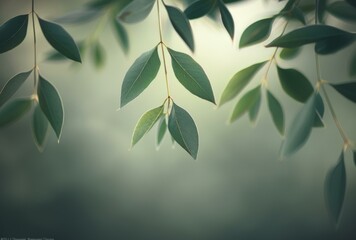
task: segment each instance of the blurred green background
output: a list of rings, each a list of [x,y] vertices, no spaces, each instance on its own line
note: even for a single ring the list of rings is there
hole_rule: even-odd
[[[58,239],[311,239],[355,239],[356,202],[356,169],[349,151],[346,156],[347,178],[347,190],[339,228],[337,232],[328,216],[324,202],[324,180],[327,172],[336,162],[342,147],[342,141],[327,110],[324,129],[315,129],[307,143],[298,153],[287,159],[281,160],[278,153],[282,140],[273,124],[264,98],[257,124],[252,127],[246,116],[230,126],[226,123],[235,102],[219,108],[193,96],[177,83],[172,70],[169,74],[174,101],[186,109],[196,121],[200,137],[200,147],[197,161],[192,160],[188,154],[178,146],[172,146],[170,138],[166,136],[160,149],[156,150],[156,131],[155,127],[134,149],[129,150],[132,131],[138,119],[146,110],[159,106],[165,98],[165,90],[163,70],[145,92],[118,112],[121,82],[128,68],[140,54],[154,47],[159,42],[155,8],[143,23],[128,26],[131,49],[126,57],[108,27],[100,38],[106,50],[106,65],[100,70],[96,70],[88,56],[83,56],[83,64],[45,61],[45,56],[51,48],[38,31],[40,68],[41,74],[56,86],[61,94],[65,110],[65,123],[59,145],[51,129],[48,143],[43,153],[39,153],[32,139],[30,114],[16,123],[0,130],[0,237],[44,237]],[[217,100],[233,73],[254,63],[270,58],[274,49],[264,49],[263,44],[237,51],[238,40],[244,28],[256,20],[276,13],[282,5],[276,1],[248,1],[242,4],[230,5],[235,21],[237,32],[234,44],[222,27],[205,18],[192,22],[197,49],[193,56],[204,68],[211,81]],[[0,56],[0,86],[16,73],[28,70],[33,66],[32,32],[28,31],[27,39],[17,48]],[[349,59],[356,50],[354,45],[334,55],[321,58],[322,74],[327,81],[342,82],[353,80],[347,75]],[[84,5],[84,0],[68,1],[38,0],[37,11],[42,18],[51,20]],[[340,120],[352,140],[356,138],[354,104],[328,89]],[[283,102],[288,127],[301,105],[288,98],[280,87],[274,67],[268,77],[270,89]],[[297,60],[288,62],[279,61],[282,66],[293,66],[302,71],[311,81],[315,81],[315,69],[312,46],[306,46]],[[0,0],[0,24],[14,16],[30,12],[31,0]],[[168,46],[176,50],[190,52],[171,28],[168,22],[164,20],[164,37]],[[63,25],[77,41],[87,38],[96,22],[75,26]],[[32,76],[16,95],[31,96],[33,83]],[[246,89],[250,89],[260,81],[260,74]],[[350,29],[353,25],[342,25]]]

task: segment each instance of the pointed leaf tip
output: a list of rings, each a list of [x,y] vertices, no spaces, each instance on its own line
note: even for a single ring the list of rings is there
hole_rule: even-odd
[[[46,140],[48,128],[48,121],[46,117],[42,111],[39,104],[37,104],[33,113],[32,126],[33,135],[35,140],[36,145],[38,148],[41,153],[43,151]]]
[[[223,24],[225,28],[229,34],[232,40],[234,39],[235,29],[234,20],[230,12],[222,0],[219,0],[219,7],[222,20]]]

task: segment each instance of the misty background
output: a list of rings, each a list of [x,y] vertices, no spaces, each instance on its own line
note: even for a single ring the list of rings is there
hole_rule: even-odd
[[[355,239],[356,202],[356,169],[350,152],[346,153],[347,183],[345,200],[338,230],[334,226],[328,215],[324,201],[324,179],[329,169],[336,163],[342,148],[342,140],[327,109],[325,116],[325,128],[314,130],[306,145],[298,152],[287,159],[279,159],[279,149],[283,139],[273,125],[264,95],[257,123],[253,126],[246,115],[231,125],[226,124],[237,99],[219,108],[190,94],[177,82],[169,64],[169,74],[172,96],[177,104],[187,110],[194,119],[198,128],[200,140],[198,159],[194,160],[179,146],[174,146],[167,134],[160,148],[156,149],[156,126],[134,148],[130,150],[131,135],[137,121],[143,113],[162,104],[166,94],[162,66],[156,79],[139,97],[118,111],[122,79],[133,62],[140,54],[153,48],[159,41],[156,9],[154,8],[149,17],[139,24],[127,25],[130,41],[130,53],[125,57],[110,27],[106,28],[100,40],[106,50],[106,64],[100,71],[94,68],[89,56],[84,55],[82,65],[69,61],[51,62],[44,59],[51,48],[37,27],[40,74],[57,87],[62,97],[65,113],[63,133],[59,145],[51,128],[44,153],[38,151],[32,138],[30,113],[16,123],[0,129],[0,237],[23,237],[65,239],[272,239]],[[231,77],[238,71],[254,63],[269,59],[275,49],[265,49],[262,44],[240,50],[237,46],[242,31],[253,22],[278,12],[284,4],[276,1],[247,1],[229,6],[234,17],[236,30],[235,41],[231,42],[221,23],[217,24],[206,18],[191,21],[196,43],[196,51],[192,56],[204,69],[209,77],[217,100]],[[27,37],[18,48],[0,55],[0,86],[17,73],[29,70],[33,65],[33,36],[30,24]],[[353,80],[348,76],[348,62],[356,50],[355,44],[334,55],[321,57],[321,71],[324,79],[333,82],[344,82]],[[36,10],[40,17],[51,20],[83,6],[88,1],[82,0],[71,1],[37,0]],[[327,87],[339,119],[351,139],[356,140],[354,104]],[[272,66],[269,76],[269,88],[283,104],[287,128],[302,105],[289,98],[280,87],[275,68]],[[314,85],[316,79],[313,46],[307,45],[295,61],[277,61],[282,67],[294,67],[303,72]],[[17,15],[30,13],[31,1],[0,0],[0,24]],[[163,10],[164,39],[169,48],[191,54],[189,50],[171,27]],[[78,25],[63,25],[76,41],[85,40],[98,22]],[[32,95],[33,80],[32,74],[15,97]],[[265,70],[262,70],[244,91],[248,90],[258,84]],[[344,24],[330,17],[329,21],[355,31],[355,26]],[[279,35],[278,20],[274,25],[277,29],[270,39]]]

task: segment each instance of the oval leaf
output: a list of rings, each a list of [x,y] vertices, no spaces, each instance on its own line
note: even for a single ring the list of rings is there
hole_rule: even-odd
[[[166,117],[164,114],[162,117],[161,115],[160,121],[158,126],[157,139],[157,145],[158,147],[161,143],[164,137],[167,130]]]
[[[352,82],[350,83],[334,84],[330,84],[331,86],[346,98],[350,100],[355,103],[356,103],[356,82]]]
[[[315,52],[319,54],[325,55],[328,54],[332,54],[341,50],[353,43],[355,41],[355,37],[352,35],[348,34],[346,35],[342,35],[334,37],[329,38],[318,42],[315,45]]]
[[[160,62],[158,54],[157,47],[141,55],[133,64],[127,72],[125,76],[122,84],[121,93],[121,108],[125,105],[142,93],[144,89],[146,89],[156,76],[160,67]]]
[[[272,117],[273,122],[276,127],[281,135],[284,135],[285,128],[285,124],[283,108],[278,100],[271,92],[267,90],[267,99],[268,103],[269,111]]]
[[[294,58],[300,53],[301,49],[302,48],[284,48],[280,53],[279,57],[285,60],[289,60]]]
[[[312,25],[300,28],[292,31],[284,35],[277,38],[265,47],[275,47],[292,48],[299,47],[303,45],[313,43],[335,37],[343,36],[348,35],[353,35],[350,33],[331,26],[318,24],[319,25]]]
[[[196,62],[188,55],[184,53],[178,52],[168,48],[168,50],[172,59],[172,66],[176,77],[183,86],[193,94],[201,98],[211,102],[215,104],[214,94],[211,87],[210,82],[202,67]]]
[[[313,87],[309,81],[303,74],[298,71],[294,69],[284,69],[277,66],[278,75],[282,86],[285,92],[291,97],[300,102],[306,102],[307,100],[313,92]]]
[[[170,21],[172,24],[175,30],[187,45],[194,53],[195,46],[194,43],[193,35],[190,23],[184,13],[179,9],[178,8],[167,5],[165,5]]]
[[[32,124],[32,128],[33,134],[35,141],[36,145],[41,152],[43,151],[44,145],[46,141],[46,139],[48,128],[48,121],[46,117],[42,111],[40,106],[41,105],[37,104],[34,111],[33,115]]]
[[[117,17],[120,20],[126,23],[136,23],[141,21],[145,19],[150,13],[156,1],[154,0],[133,0],[121,10]]]
[[[327,9],[329,13],[338,18],[348,21],[356,21],[356,8],[352,7],[351,5],[344,1],[336,1],[338,2],[334,2],[329,5],[328,5]]]
[[[77,62],[81,62],[81,59],[78,47],[77,46],[73,39],[66,31],[63,27],[57,24],[47,21],[44,20],[38,17],[39,22],[43,33],[48,42],[59,52],[68,58],[73,60]]]
[[[230,12],[223,2],[221,1],[223,0],[219,0],[219,7],[222,20],[223,24],[225,28],[229,34],[232,40],[234,39],[235,30],[234,21],[234,20]]]
[[[309,137],[312,129],[316,113],[315,109],[316,107],[316,94],[313,94],[308,100],[293,120],[287,132],[286,138],[283,144],[282,153],[283,156],[287,156],[293,154],[303,146]]]
[[[274,20],[274,18],[266,18],[268,19],[263,19],[258,21],[254,23],[249,26],[244,30],[240,39],[239,48],[247,47],[248,46],[259,43],[267,39],[270,34],[272,25]]]
[[[0,107],[16,93],[16,92],[29,76],[32,72],[32,68],[30,71],[17,74],[8,81],[3,88],[0,93]]]
[[[242,116],[253,107],[256,103],[256,102],[260,101],[261,95],[261,90],[260,86],[257,87],[249,91],[244,95],[242,97],[238,102],[235,107],[230,118],[230,123],[234,122],[235,121]]]
[[[39,78],[38,88],[37,92],[40,106],[43,112],[47,118],[53,129],[59,141],[61,135],[63,124],[64,118],[64,114],[62,102],[61,98],[58,92],[54,86],[40,75]]]
[[[325,182],[325,198],[327,207],[331,216],[337,225],[339,219],[344,200],[346,189],[346,174],[344,158],[344,152],[342,151],[339,158],[337,164],[329,172],[326,177]]]
[[[3,53],[8,51],[16,47],[25,39],[27,32],[28,18],[28,14],[24,15],[20,15],[13,18],[9,20],[2,25],[0,27],[0,53]]]
[[[132,138],[132,142],[131,146],[133,147],[144,135],[150,131],[150,130],[155,124],[162,116],[163,114],[164,106],[161,106],[150,110],[141,116],[141,117],[135,127],[134,132]]]
[[[267,61],[257,63],[239,71],[233,76],[224,90],[221,97],[220,102],[220,106],[236,97],[243,89],[252,79],[255,74],[265,65]]]
[[[26,113],[29,111],[32,105],[32,99],[28,98],[24,99],[17,99],[6,104],[1,108],[0,109],[0,127],[3,127],[19,119]]]
[[[92,47],[92,56],[94,61],[95,67],[99,68],[98,69],[103,67],[105,63],[105,50],[99,42],[96,42]]]
[[[202,17],[209,13],[211,11],[215,4],[215,1],[213,0],[200,0],[193,2],[184,12],[184,14],[190,19],[194,19]]]
[[[255,102],[250,108],[248,112],[249,114],[249,118],[251,123],[254,124],[255,124],[257,119],[260,108],[261,102],[261,98],[260,94],[258,98]]]
[[[122,24],[115,19],[114,18],[113,23],[114,29],[118,40],[120,45],[125,53],[127,54],[129,49],[129,42],[128,35],[126,30]]]
[[[183,148],[195,159],[196,159],[198,151],[199,141],[198,136],[198,132],[194,121],[187,111],[177,105],[174,102],[169,116],[168,124],[168,128],[171,135],[178,144]]]

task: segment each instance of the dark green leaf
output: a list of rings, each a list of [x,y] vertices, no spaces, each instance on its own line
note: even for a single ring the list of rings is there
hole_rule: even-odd
[[[78,10],[71,12],[70,12],[63,16],[54,20],[55,22],[63,24],[73,24],[86,23],[96,18],[100,15],[101,9],[93,8],[83,8],[85,9]]]
[[[275,47],[292,48],[299,47],[306,44],[313,43],[325,40],[330,38],[348,35],[353,35],[350,33],[331,26],[325,25],[309,25],[311,26],[306,26],[292,31],[284,35],[277,38],[265,47]]]
[[[294,69],[284,69],[277,66],[278,75],[280,80],[280,82],[285,92],[291,97],[300,102],[305,102],[309,98],[313,91],[313,87],[307,78],[300,72]]]
[[[254,124],[256,122],[258,115],[261,104],[261,97],[260,94],[258,98],[255,102],[250,108],[248,111],[249,115],[249,117],[250,121]]]
[[[16,99],[12,101],[7,103],[2,107],[0,109],[0,127],[3,127],[21,118],[24,114],[30,110],[33,101],[29,98],[25,98],[27,99]]]
[[[194,121],[187,111],[177,105],[174,102],[169,117],[168,124],[168,128],[171,135],[178,144],[183,148],[195,159],[196,159],[198,151],[199,143],[198,132]]]
[[[327,0],[319,0],[317,1],[318,7],[317,5],[318,14],[317,12],[318,20],[319,22],[323,23],[324,21],[324,17],[326,9],[327,4]]]
[[[105,50],[99,42],[96,42],[92,47],[92,55],[94,62],[94,63],[97,68],[102,68],[105,63]]]
[[[62,102],[61,98],[58,92],[54,86],[40,75],[39,77],[38,90],[37,88],[39,103],[41,108],[43,113],[44,113],[52,127],[59,141],[61,135],[63,124],[64,118],[64,114]]]
[[[349,64],[350,64],[349,67],[349,72],[350,76],[356,76],[356,52],[355,52],[352,57]]]
[[[325,109],[323,101],[320,95],[321,94],[316,94],[316,113],[313,125],[313,127],[324,127],[324,124],[322,118],[323,118]]]
[[[301,49],[299,48],[284,48],[280,53],[280,57],[285,60],[289,60],[294,58],[300,53]]]
[[[257,72],[259,70],[265,65],[267,61],[257,63],[239,71],[233,76],[224,90],[221,97],[220,102],[220,106],[227,102],[231,100],[239,94],[247,84],[251,81],[253,77]]]
[[[172,66],[176,77],[184,87],[188,90],[193,94],[201,98],[211,102],[215,104],[214,94],[211,87],[210,82],[202,67],[196,62],[188,55],[184,53],[178,52],[168,48],[168,50],[172,59]]]
[[[16,47],[25,39],[27,32],[28,18],[28,14],[24,15],[20,15],[13,18],[9,20],[2,25],[0,27],[0,53],[3,53],[12,49]]]
[[[356,8],[356,1],[354,0],[346,0],[346,2],[347,2],[355,8]]]
[[[76,44],[71,36],[66,32],[64,28],[57,24],[47,21],[44,20],[38,17],[39,22],[43,33],[48,42],[52,45],[52,47],[65,56],[70,59],[77,62],[81,62],[81,59],[79,50]]]
[[[154,0],[133,0],[121,10],[117,17],[118,17],[118,19],[126,23],[136,23],[141,21],[145,19],[150,13],[156,1]]]
[[[326,177],[325,182],[325,196],[326,204],[328,208],[329,212],[335,223],[338,223],[340,215],[344,200],[346,189],[346,174],[344,158],[344,152],[342,151],[339,158],[337,164],[329,172]]]
[[[316,113],[315,108],[316,110],[316,94],[313,94],[308,100],[293,120],[287,132],[286,138],[283,145],[282,152],[282,156],[286,156],[290,155],[294,153],[302,147],[308,139],[312,129]]]
[[[356,8],[352,7],[351,5],[344,1],[336,1],[338,2],[334,2],[329,5],[328,4],[327,10],[333,15],[338,18],[349,21],[356,21]]]
[[[41,151],[42,153],[46,139],[48,127],[48,121],[46,117],[42,111],[40,106],[38,103],[36,106],[33,114],[32,127],[33,132],[35,141],[37,146],[40,152]]]
[[[276,15],[275,16],[275,17],[279,16],[283,16],[284,17],[288,20],[296,20],[300,22],[304,25],[306,24],[305,16],[303,11],[298,7],[294,7],[294,8],[290,10],[285,12],[281,12],[280,14]]]
[[[0,107],[8,100],[12,97],[25,81],[29,76],[32,72],[32,68],[30,71],[17,74],[8,81],[3,88],[0,93]]]
[[[133,64],[127,72],[125,76],[122,84],[121,95],[121,108],[135,98],[144,91],[153,80],[156,76],[160,67],[160,62],[158,54],[157,47],[141,55]]]
[[[332,87],[345,97],[355,103],[356,103],[356,82],[349,82],[351,83],[334,84],[330,84]]]
[[[235,121],[242,116],[253,107],[256,103],[256,102],[260,101],[261,95],[261,87],[259,86],[249,91],[244,95],[242,97],[238,102],[235,107],[230,118],[230,123],[234,122]]]
[[[230,12],[223,2],[221,1],[223,0],[219,0],[219,7],[222,20],[223,24],[225,28],[229,34],[232,40],[234,38],[235,31],[234,20]]]
[[[277,98],[275,98],[273,94],[269,91],[267,89],[267,98],[269,110],[273,120],[274,124],[278,130],[281,135],[284,135],[285,128],[284,113],[281,105]]]
[[[349,35],[343,35],[335,37],[333,37],[320,41],[315,44],[315,51],[316,53],[325,55],[328,54],[332,54],[348,46],[354,42],[355,41],[355,37],[353,35],[347,34]]]
[[[113,22],[114,27],[117,38],[124,52],[127,54],[129,49],[129,42],[128,35],[126,30],[122,24],[115,19]]]
[[[167,116],[163,115],[160,120],[158,127],[157,140],[157,145],[158,147],[161,143],[164,137],[167,130],[166,117]]]
[[[282,10],[281,9],[280,14],[282,14],[286,12],[290,12],[295,6],[295,4],[296,0],[288,0],[286,4]]]
[[[254,23],[249,26],[244,30],[240,39],[239,48],[247,47],[248,46],[259,43],[267,39],[270,34],[274,18],[266,18],[268,19],[263,19],[258,21]]]
[[[164,106],[161,106],[150,110],[144,114],[142,115],[140,119],[136,125],[132,138],[132,142],[131,146],[133,147],[144,135],[150,131],[150,130],[155,124],[162,116],[163,114]]]
[[[193,2],[184,12],[184,14],[190,19],[194,19],[202,17],[209,13],[211,11],[215,4],[215,0],[200,0]]]
[[[165,5],[170,21],[172,24],[174,28],[179,35],[184,41],[190,49],[194,52],[194,48],[195,50],[193,35],[190,23],[184,13],[179,9],[178,8],[167,5]]]

